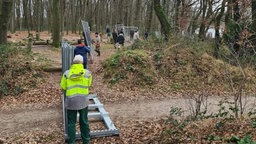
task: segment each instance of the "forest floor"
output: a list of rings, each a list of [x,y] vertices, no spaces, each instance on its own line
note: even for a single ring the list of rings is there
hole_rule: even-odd
[[[179,94],[167,94],[159,93],[159,95],[154,94],[150,95],[122,90],[117,90],[109,88],[103,81],[102,67],[101,63],[112,54],[117,51],[111,45],[103,44],[102,49],[102,55],[99,57],[96,56],[93,64],[89,64],[88,69],[92,71],[93,79],[93,83],[90,91],[98,96],[99,99],[104,105],[105,110],[109,113],[110,117],[115,125],[120,131],[120,136],[116,137],[94,138],[91,143],[144,143],[143,141],[149,138],[156,133],[155,130],[161,126],[158,126],[159,121],[167,118],[171,107],[180,107],[185,110],[187,114],[191,113],[191,108],[189,104],[193,102]],[[61,77],[61,71],[57,72],[44,72],[43,76],[45,80],[37,86],[39,88],[26,92],[17,98],[17,96],[5,97],[0,100],[0,143],[64,143],[63,123],[62,112],[62,104],[61,91],[59,85]],[[61,50],[53,50],[47,46],[39,46],[33,46],[33,52],[35,53],[35,57],[46,57],[53,66],[57,67],[61,67]],[[218,103],[221,98],[219,97],[209,97],[208,99],[209,103],[208,108],[211,112],[217,111],[219,108]],[[92,130],[97,129],[98,126],[92,123],[91,128]],[[255,103],[255,99],[252,99],[247,101]],[[72,37],[74,40],[80,36]],[[109,48],[104,48],[105,46]]]

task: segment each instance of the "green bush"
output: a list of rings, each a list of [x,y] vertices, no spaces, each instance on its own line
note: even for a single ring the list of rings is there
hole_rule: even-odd
[[[133,44],[130,46],[128,46],[128,49],[134,50],[137,49],[143,49],[145,44],[144,43],[144,42],[139,40],[135,40]]]
[[[244,137],[240,138],[237,136],[233,136],[229,139],[226,141],[228,142],[240,144],[256,144],[256,141],[253,141],[252,137],[250,136],[252,135],[245,135]]]
[[[145,85],[149,85],[153,84],[155,80],[154,76],[155,76],[152,66],[150,62],[150,58],[149,57],[144,50],[130,50],[126,51],[122,51],[113,55],[109,58],[103,63],[104,73],[104,77],[106,81],[112,84],[120,83],[123,79],[127,80],[124,82],[123,80],[123,82],[127,84],[127,86],[132,85],[130,86]]]

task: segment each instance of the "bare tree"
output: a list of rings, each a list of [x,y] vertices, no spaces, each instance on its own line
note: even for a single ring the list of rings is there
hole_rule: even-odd
[[[59,10],[60,4],[60,0],[54,0],[53,3],[53,19],[54,17],[53,22],[53,41],[52,45],[55,47],[59,47],[60,45],[60,19]]]
[[[160,3],[160,0],[154,0],[154,9],[157,16],[161,24],[161,28],[164,35],[165,37],[165,39],[167,42],[169,38],[171,33],[171,26],[169,22],[168,21],[166,14],[164,12],[162,7]]]
[[[225,20],[226,31],[224,37],[225,35],[225,39],[229,44],[232,50],[233,49],[235,51],[236,55],[241,55],[239,54],[240,48],[240,47],[238,43],[239,37],[239,35],[242,29],[241,24],[241,19],[240,10],[239,1],[237,0],[228,0],[228,9],[227,7],[228,12],[226,13]]]
[[[191,93],[189,94],[188,103],[187,101],[189,108],[189,109],[191,113],[194,118],[200,118],[200,116],[205,116],[208,111],[208,97],[207,92],[203,92],[205,91],[198,93],[200,94],[195,94]]]
[[[201,40],[204,40],[205,39],[205,35],[207,30],[206,27],[207,27],[211,24],[210,20],[211,22],[210,18],[213,14],[213,6],[214,0],[200,0],[200,5],[202,9],[202,13],[200,25],[199,31],[199,35],[198,35]]]
[[[216,19],[215,22],[215,45],[214,54],[217,59],[219,56],[219,51],[221,42],[220,31],[220,27],[221,19],[224,15],[225,6],[226,4],[226,0],[223,0],[222,3],[221,8],[220,6],[220,11],[217,15],[215,19]]]
[[[153,8],[153,1],[147,0],[132,0],[128,1],[120,0],[101,0],[97,1],[91,0],[85,0],[87,1],[79,0],[72,1],[66,0],[62,0],[60,6],[60,14],[63,15],[60,19],[61,25],[61,31],[65,30],[70,31],[70,30],[74,33],[81,28],[80,25],[80,20],[82,19],[88,21],[92,31],[98,30],[96,31],[102,32],[106,25],[113,26],[118,23],[124,24],[128,26],[136,25],[142,30],[146,30],[146,26],[148,30],[158,30],[159,24],[158,20],[154,14]],[[30,34],[32,30],[39,32],[43,30],[48,30],[49,33],[53,32],[53,28],[52,24],[54,19],[53,16],[53,4],[54,0],[14,0],[14,7],[13,11],[16,12],[12,14],[13,18],[12,25],[8,25],[14,29],[27,29],[29,34]],[[172,3],[165,0],[165,2],[168,13],[170,12],[170,8],[169,4]]]
[[[22,21],[21,11],[20,6],[21,8],[21,4],[20,0],[16,1],[15,2],[15,9],[17,17],[16,18],[16,22],[14,23],[18,24],[16,26],[18,30],[21,30],[22,26],[21,19]]]
[[[251,38],[254,45],[256,45],[256,0],[251,0],[251,6],[252,20],[252,29],[251,27],[253,34],[253,36]],[[256,48],[254,48],[254,53],[256,50]]]
[[[147,32],[148,31],[149,32],[151,30],[153,17],[154,7],[153,2],[152,1],[148,1],[147,6],[147,20],[145,24],[145,28]]]
[[[14,33],[15,31],[15,0],[13,0],[12,5],[11,19],[10,22],[10,29],[11,33]]]
[[[2,3],[0,18],[0,44],[6,44],[7,42],[7,34],[8,22],[11,16],[12,6],[12,2],[14,1],[10,0],[3,0]]]
[[[179,17],[181,5],[181,0],[177,0],[176,3],[175,9],[174,24],[174,28],[175,32],[178,32],[179,30],[179,25],[178,20],[179,22]]]
[[[135,11],[134,9],[135,14],[134,12],[135,17],[134,20],[134,24],[137,26],[139,26],[141,21],[140,16],[141,18],[140,14],[141,16],[141,8],[142,0],[137,0],[135,6]]]
[[[23,0],[22,6],[23,8],[23,18],[24,16],[23,22],[23,26],[28,30],[28,34],[30,34],[30,30],[28,16],[29,11],[28,10],[28,0]]]
[[[40,40],[40,32],[39,34],[40,30],[40,10],[41,6],[40,8],[41,2],[41,0],[37,0],[36,2],[35,0],[34,13],[34,19],[36,27],[36,33],[37,31],[36,36],[36,40]]]

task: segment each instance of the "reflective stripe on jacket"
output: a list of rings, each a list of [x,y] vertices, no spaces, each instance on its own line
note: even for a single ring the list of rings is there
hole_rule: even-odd
[[[62,89],[66,91],[66,98],[65,105],[67,109],[75,110],[79,110],[84,108],[88,106],[88,101],[87,96],[89,93],[89,88],[91,84],[92,80],[92,77],[90,71],[83,69],[83,64],[73,64],[70,69],[65,72],[62,77],[61,84],[60,84]]]

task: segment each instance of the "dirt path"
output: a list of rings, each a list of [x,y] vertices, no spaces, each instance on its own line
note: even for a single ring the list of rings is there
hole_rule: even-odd
[[[62,109],[60,106],[50,107],[46,107],[41,105],[42,108],[36,108],[35,109],[36,105],[32,106],[24,106],[24,108],[10,108],[6,107],[5,110],[1,110],[0,117],[0,136],[8,135],[13,134],[17,134],[21,133],[25,131],[42,129],[46,129],[51,124],[59,125],[62,121]],[[180,107],[185,111],[184,115],[191,114],[191,109],[190,105],[192,101],[187,99],[181,98],[176,99],[167,99],[159,101],[142,101],[134,103],[128,103],[118,104],[114,103],[110,104],[105,104],[104,106],[106,110],[110,115],[111,119],[119,119],[123,120],[123,122],[131,120],[138,121],[143,121],[148,120],[152,121],[167,117],[169,113],[170,107]],[[220,107],[217,105],[220,98],[213,97],[215,98],[209,98],[208,109],[208,113],[214,112],[218,111]],[[255,98],[251,98],[246,101],[251,103],[249,104],[255,103]]]
[[[54,123],[56,124],[61,123],[61,116],[62,118],[61,108],[53,107],[51,108],[42,108],[38,109],[32,108],[20,109],[2,110],[0,114],[0,136],[7,136],[18,135],[23,132],[34,130],[43,129],[47,128],[50,125]]]

